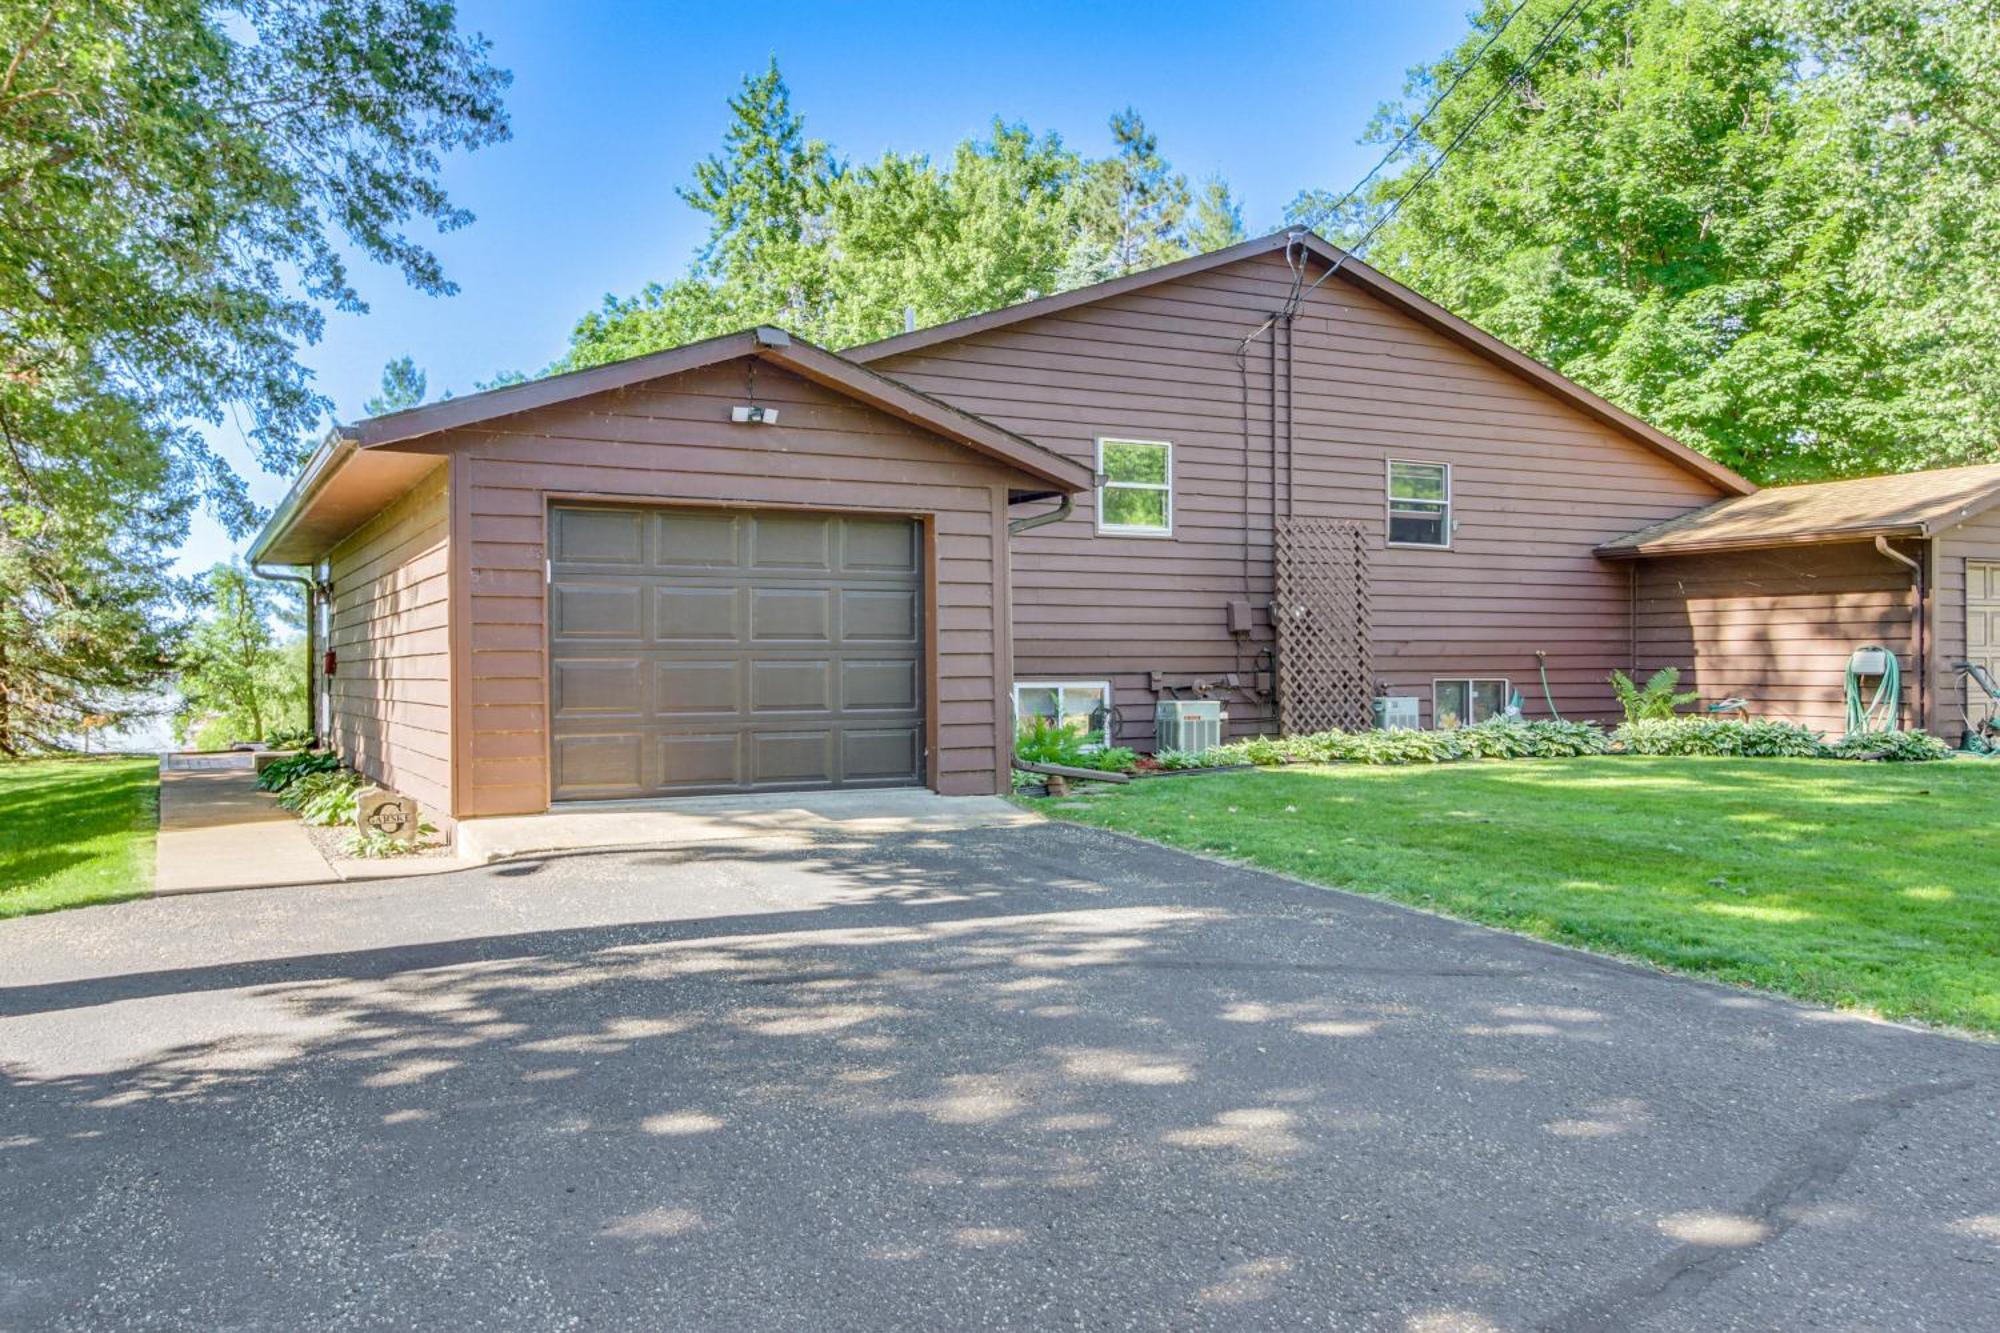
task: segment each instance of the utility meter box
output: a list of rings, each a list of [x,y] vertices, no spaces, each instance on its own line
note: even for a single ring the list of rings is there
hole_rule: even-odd
[[[1391,731],[1420,729],[1419,700],[1413,696],[1377,696],[1372,703],[1374,724],[1377,729]]]

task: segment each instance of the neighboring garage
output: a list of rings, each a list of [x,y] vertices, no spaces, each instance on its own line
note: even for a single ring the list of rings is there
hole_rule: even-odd
[[[1901,724],[1957,741],[1967,723],[1989,715],[1991,705],[1960,668],[1965,662],[2000,663],[2000,463],[1773,488],[1725,500],[1599,547],[1605,558],[1632,561],[1632,656],[1641,670],[1670,665],[1692,670],[1682,683],[1708,697],[1742,696],[1753,716],[1781,718],[1839,735],[1844,728],[1844,671],[1851,652],[1873,644],[1897,653],[1902,671]]]
[[[910,518],[801,512],[557,505],[550,516],[552,797],[559,800],[805,788],[917,785],[924,781],[924,729],[921,532]]]
[[[376,418],[331,437],[259,540],[252,559],[311,571],[317,640],[319,729],[371,778],[416,796],[435,820],[540,812],[556,802],[748,791],[925,785],[944,794],[994,794],[1008,787],[1011,669],[1009,525],[1093,484],[1090,469],[771,328]]]

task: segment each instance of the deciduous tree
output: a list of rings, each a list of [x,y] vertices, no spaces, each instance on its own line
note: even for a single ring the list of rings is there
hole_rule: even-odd
[[[176,625],[164,554],[183,538],[192,505],[204,501],[229,532],[242,535],[257,516],[242,482],[196,427],[240,421],[262,465],[283,473],[295,467],[327,408],[295,354],[320,333],[326,310],[364,311],[343,247],[395,269],[418,290],[442,294],[453,288],[415,227],[454,228],[471,220],[438,185],[440,155],[497,141],[508,131],[500,100],[508,76],[489,62],[485,40],[457,30],[453,5],[440,0],[23,0],[0,7],[0,564],[0,748],[54,744],[79,715],[106,712],[109,694],[138,687],[164,667]]]

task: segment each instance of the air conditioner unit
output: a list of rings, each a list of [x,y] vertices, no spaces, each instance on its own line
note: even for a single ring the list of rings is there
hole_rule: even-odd
[[[1166,700],[1156,704],[1156,750],[1171,750],[1198,753],[1220,745],[1226,716],[1222,710],[1222,702],[1214,700]]]
[[[1380,696],[1373,699],[1372,705],[1375,728],[1383,730],[1417,730],[1420,726],[1419,699],[1413,696]]]

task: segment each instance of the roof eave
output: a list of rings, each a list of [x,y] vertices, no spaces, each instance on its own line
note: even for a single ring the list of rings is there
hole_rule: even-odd
[[[1594,553],[1601,558],[1615,560],[1713,554],[1870,540],[1876,537],[1899,537],[1926,538],[1932,534],[1929,526],[1922,523],[1900,523],[1827,529],[1791,534],[1718,539],[1704,542],[1655,542],[1622,545],[1611,543],[1595,548]]]
[[[353,436],[336,428],[328,433],[251,543],[245,562],[254,568],[261,562],[266,552],[287,534],[314,495],[335,475],[357,448],[357,442]]]

